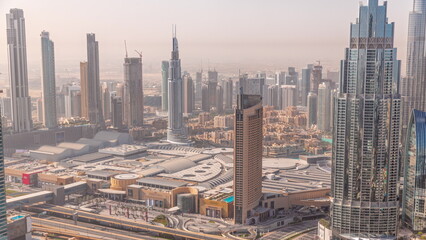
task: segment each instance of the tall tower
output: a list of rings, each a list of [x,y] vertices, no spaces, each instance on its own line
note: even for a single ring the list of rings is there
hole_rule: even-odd
[[[169,62],[167,61],[162,61],[162,110],[164,111],[168,111],[168,91],[169,69]]]
[[[6,195],[5,191],[6,189],[4,175],[5,177],[4,168],[4,158],[3,137],[2,130],[3,132],[2,121],[2,110],[0,105],[0,184],[0,236],[0,240],[4,240],[8,239],[7,236],[7,224],[6,203]]]
[[[11,95],[13,128],[14,132],[20,132],[31,131],[33,127],[31,109],[31,99],[29,95],[27,62],[26,41],[25,20],[23,10],[19,9],[11,9],[9,14],[6,14],[7,22],[7,36],[9,68],[10,89]]]
[[[406,78],[402,79],[401,84],[401,96],[403,112],[402,117],[402,139],[404,143],[410,113],[415,109],[422,111],[426,111],[426,72],[425,68],[426,60],[425,48],[426,28],[426,0],[413,0],[413,9],[409,15],[408,37],[407,46],[407,55]]]
[[[317,113],[318,97],[316,93],[311,92],[310,91],[307,97],[307,128],[311,128],[312,126],[317,124]]]
[[[263,134],[263,116],[262,97],[259,95],[247,95],[243,93],[241,88],[241,92],[237,99],[237,107],[235,111],[234,137],[234,193],[235,197],[234,208],[234,222],[237,224],[247,224],[247,220],[251,217],[252,210],[257,207],[262,196],[262,168]]]
[[[142,65],[142,56],[135,58],[128,58],[126,55],[124,66],[124,78],[125,82],[124,91],[124,114],[125,124],[129,127],[139,127],[143,126],[143,113],[144,109],[143,100],[143,88]]]
[[[89,119],[89,105],[88,107],[89,100],[88,83],[88,79],[87,70],[88,72],[87,66],[87,62],[80,62],[80,77],[81,97],[81,117],[87,119]]]
[[[99,64],[99,52],[98,41],[96,41],[94,32],[87,34],[87,82],[88,104],[88,115],[89,119],[92,124],[104,125],[104,120],[102,110],[102,106],[100,85]]]
[[[307,98],[310,91],[310,81],[312,73],[312,65],[308,65],[308,67],[304,69],[302,69],[302,76],[300,84],[300,94],[301,102],[302,106],[307,106]]]
[[[331,119],[331,90],[330,83],[328,82],[324,82],[319,85],[318,94],[317,115],[317,123],[318,129],[322,131],[328,132],[330,131],[331,123],[330,125]]]
[[[397,59],[397,50],[394,46],[394,23],[388,23],[387,16],[387,2],[380,6],[377,0],[369,0],[369,6],[360,6],[359,17],[355,23],[351,24],[350,47],[346,49],[345,60],[342,61],[340,89],[335,100],[335,109],[333,134],[332,177],[331,228],[335,238],[381,238],[385,237],[397,238],[398,202],[398,172],[400,121],[400,102],[398,86],[400,78],[400,63]]]
[[[189,75],[185,75],[183,81],[183,98],[184,104],[183,102],[184,107],[183,109],[185,114],[191,114],[194,108],[195,97],[194,92],[194,84],[191,76],[188,74]]]
[[[224,108],[227,110],[231,110],[233,106],[233,83],[232,79],[228,79],[223,81],[224,99]]]
[[[55,128],[57,125],[56,102],[56,95],[55,72],[54,45],[53,41],[51,41],[48,32],[43,31],[41,34],[42,61],[42,85],[43,107],[43,122],[46,128]]]
[[[168,95],[168,125],[167,140],[172,143],[177,144],[188,144],[187,133],[183,119],[183,90],[182,85],[181,62],[179,56],[178,41],[176,37],[176,33],[174,30],[173,37],[173,49],[171,55],[171,59],[169,65],[169,71],[168,78],[169,76]]]

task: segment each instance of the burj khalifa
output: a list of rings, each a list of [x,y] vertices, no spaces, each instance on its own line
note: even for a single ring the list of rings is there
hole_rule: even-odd
[[[168,122],[167,141],[173,144],[186,145],[190,144],[187,138],[187,130],[183,118],[183,90],[182,85],[181,62],[179,56],[178,41],[176,37],[176,31],[174,28],[173,35],[173,49],[171,55],[171,59],[169,65],[168,94]]]

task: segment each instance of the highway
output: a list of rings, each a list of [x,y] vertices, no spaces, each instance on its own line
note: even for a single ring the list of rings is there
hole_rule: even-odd
[[[311,220],[311,221],[302,222],[298,224],[294,224],[288,225],[271,233],[267,234],[260,239],[265,240],[269,240],[286,239],[289,237],[293,236],[296,234],[303,232],[307,230],[316,228],[319,221],[315,220]]]
[[[141,232],[146,231],[161,234],[168,234],[173,236],[177,236],[190,239],[203,240],[223,240],[224,238],[220,236],[211,235],[199,233],[189,232],[177,229],[168,228],[160,226],[148,224],[148,223],[125,220],[103,215],[95,214],[91,213],[48,204],[42,204],[40,205],[29,206],[25,208],[28,211],[40,213],[42,212],[46,212],[50,215],[53,215],[58,217],[71,219],[76,211],[78,214],[78,222],[84,222],[99,225],[107,226],[111,228],[122,229],[129,231],[137,232]]]
[[[55,233],[59,234],[63,234],[69,236],[73,236],[78,237],[74,235],[76,234],[80,237],[87,238],[111,240],[138,240],[142,239],[153,240],[158,240],[158,237],[152,237],[131,232],[117,229],[100,226],[92,224],[84,223],[79,222],[78,225],[74,225],[74,222],[71,220],[62,219],[53,217],[41,218],[36,217],[32,217],[33,225],[36,229],[36,230]]]

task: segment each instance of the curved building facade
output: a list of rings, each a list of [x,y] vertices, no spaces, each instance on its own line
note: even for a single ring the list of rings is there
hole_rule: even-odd
[[[404,158],[404,178],[405,182],[404,186],[403,203],[403,213],[402,215],[404,224],[414,231],[423,231],[426,227],[426,210],[425,206],[426,194],[426,112],[415,110],[413,110],[408,127]]]

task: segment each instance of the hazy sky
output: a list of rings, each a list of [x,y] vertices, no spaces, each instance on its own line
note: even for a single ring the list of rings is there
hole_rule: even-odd
[[[0,65],[7,63],[5,14],[12,8],[23,8],[26,20],[28,63],[35,68],[40,64],[40,32],[44,30],[49,31],[55,44],[57,71],[59,72],[69,65],[77,67],[78,62],[86,58],[86,33],[95,32],[100,45],[101,69],[116,66],[121,67],[124,55],[124,40],[127,40],[129,55],[136,55],[135,49],[143,51],[145,66],[159,66],[162,59],[169,59],[171,47],[171,25],[176,24],[183,65],[189,68],[203,64],[206,69],[209,62],[211,68],[221,63],[233,65],[271,65],[281,69],[292,65],[298,68],[320,59],[329,68],[337,69],[340,60],[349,41],[349,23],[354,22],[358,14],[359,0],[0,0],[0,30],[4,32],[0,36]],[[412,0],[389,0],[388,20],[396,22],[396,45],[399,49],[399,58],[405,61],[408,14],[412,5]]]

